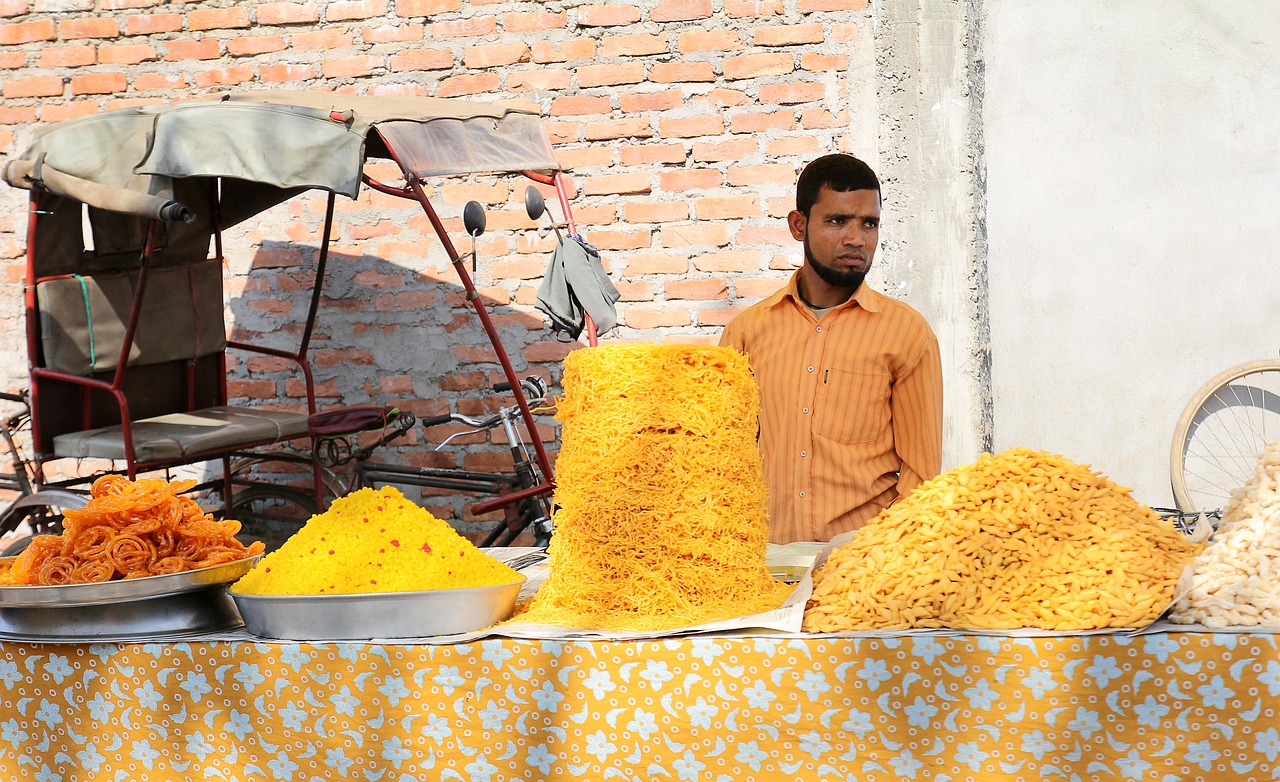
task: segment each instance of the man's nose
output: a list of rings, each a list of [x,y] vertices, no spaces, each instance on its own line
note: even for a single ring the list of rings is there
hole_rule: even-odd
[[[865,242],[866,238],[864,229],[859,225],[855,224],[846,227],[843,238],[843,243],[848,246],[859,247],[865,246]]]

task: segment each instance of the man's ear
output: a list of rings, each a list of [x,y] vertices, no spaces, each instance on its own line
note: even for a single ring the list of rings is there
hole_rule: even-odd
[[[792,236],[796,241],[804,241],[807,224],[807,216],[797,210],[792,210],[787,217],[787,223]]]

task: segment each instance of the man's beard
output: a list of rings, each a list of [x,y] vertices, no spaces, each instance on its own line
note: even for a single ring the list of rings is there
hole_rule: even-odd
[[[834,287],[845,288],[856,291],[864,280],[866,272],[851,269],[841,270],[819,263],[814,257],[810,250],[809,242],[806,236],[803,244],[806,260],[809,265],[821,280]]]

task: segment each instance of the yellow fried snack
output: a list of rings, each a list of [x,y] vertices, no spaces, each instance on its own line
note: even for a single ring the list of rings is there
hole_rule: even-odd
[[[812,632],[918,628],[995,629],[1040,628],[1065,631],[1140,626],[1154,620],[1169,607],[1182,569],[1200,547],[1110,479],[1055,454],[1015,448],[937,476],[871,520],[850,542],[836,549],[815,572],[813,594],[806,607],[803,629]]]
[[[549,550],[549,579],[517,619],[589,629],[666,630],[773,609],[781,605],[791,588],[770,578],[764,559],[767,534],[763,472],[756,444],[758,394],[745,357],[733,349],[684,345],[615,344],[576,350],[565,359],[564,395],[556,416],[563,423],[562,447],[557,460],[556,528]]]

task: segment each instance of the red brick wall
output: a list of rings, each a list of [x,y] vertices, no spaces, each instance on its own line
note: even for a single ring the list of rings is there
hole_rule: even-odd
[[[867,0],[642,0],[638,4],[438,0],[356,0],[250,3],[143,0],[0,0],[0,155],[19,152],[39,125],[114,108],[236,89],[279,88],[513,100],[542,110],[562,164],[571,171],[575,215],[622,292],[620,339],[709,342],[735,312],[775,289],[800,257],[783,224],[798,169],[817,154],[849,148],[851,80],[875,74],[850,74],[854,48],[872,46]],[[497,378],[492,353],[418,207],[368,191],[356,202],[339,199],[337,236],[313,348],[322,405],[390,400],[423,413],[487,409],[497,402],[477,390]],[[431,192],[451,228],[457,230],[462,203],[477,198],[489,208],[489,231],[479,240],[479,283],[519,371],[558,380],[558,364],[569,347],[552,340],[531,304],[554,236],[532,228],[520,204],[525,182],[484,180],[440,182]],[[300,329],[324,202],[315,198],[283,205],[228,237],[232,303],[229,316],[235,335],[287,347]],[[0,195],[0,379],[7,388],[26,382],[20,285],[25,237],[24,194],[4,187]],[[296,403],[300,387],[271,360],[239,361],[232,386],[240,397],[278,404]],[[406,448],[401,460],[485,466],[497,462],[497,446],[477,444],[443,453]],[[386,164],[381,178],[393,182],[396,171]]]

